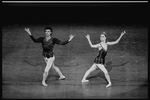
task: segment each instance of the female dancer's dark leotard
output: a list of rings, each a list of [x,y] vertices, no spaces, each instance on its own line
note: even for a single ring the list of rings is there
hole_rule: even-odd
[[[99,64],[103,64],[104,66],[105,62],[105,57],[107,53],[107,51],[102,47],[103,48],[99,51],[99,55],[94,59],[94,63]]]
[[[70,42],[67,40],[68,41],[63,41],[63,42],[56,38],[50,37],[52,38],[47,41],[46,42],[46,38],[44,37],[40,37],[37,39],[35,39],[32,35],[30,36],[32,40],[36,43],[42,43],[43,51],[43,56],[48,58],[53,57],[54,52],[53,54],[53,48],[55,44],[64,45]]]

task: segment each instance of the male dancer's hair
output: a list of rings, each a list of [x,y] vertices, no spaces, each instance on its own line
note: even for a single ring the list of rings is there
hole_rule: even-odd
[[[53,32],[53,29],[50,27],[48,26],[46,27],[45,27],[44,31],[48,29],[52,31],[50,32]]]

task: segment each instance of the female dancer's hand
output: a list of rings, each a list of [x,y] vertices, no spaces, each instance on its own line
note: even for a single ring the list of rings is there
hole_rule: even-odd
[[[30,28],[25,28],[24,30],[30,35],[32,35],[29,29]]]
[[[86,36],[87,39],[90,39],[90,35],[88,33]]]
[[[70,37],[69,40],[70,42],[74,37],[75,35],[70,34],[72,35],[68,36]]]
[[[126,32],[127,31],[123,31],[121,34],[122,37]]]

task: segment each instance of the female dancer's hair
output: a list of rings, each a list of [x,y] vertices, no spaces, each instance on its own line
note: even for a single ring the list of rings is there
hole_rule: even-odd
[[[104,30],[101,35],[103,34],[103,36],[104,34],[106,38],[107,36],[107,35],[105,31]]]

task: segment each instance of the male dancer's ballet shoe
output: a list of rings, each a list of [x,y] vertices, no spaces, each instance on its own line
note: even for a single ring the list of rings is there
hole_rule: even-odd
[[[84,83],[85,82],[89,82],[89,80],[83,80],[80,82]]]
[[[65,80],[65,76],[61,77],[59,77],[59,80]]]
[[[106,88],[110,87],[112,84],[110,82],[107,86],[106,84]]]
[[[42,82],[43,87],[44,86],[49,86],[44,82]]]

